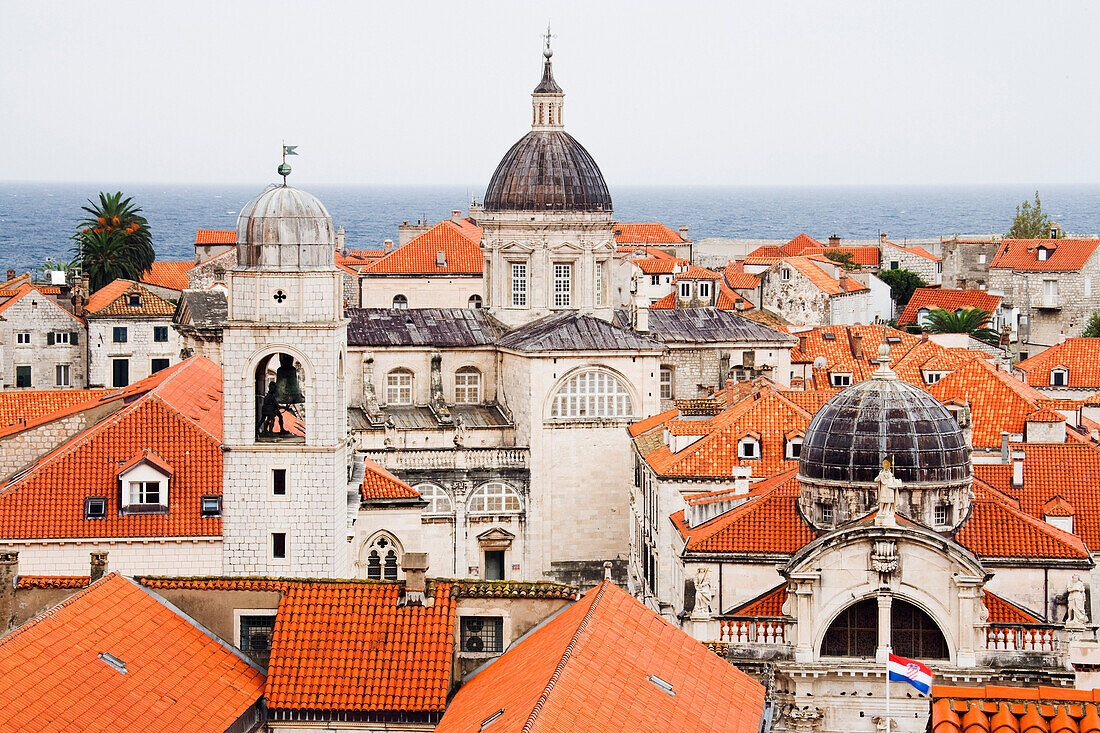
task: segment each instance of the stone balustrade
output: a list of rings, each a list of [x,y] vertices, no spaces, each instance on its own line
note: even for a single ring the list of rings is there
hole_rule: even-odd
[[[529,465],[529,452],[527,448],[464,448],[446,449],[428,448],[426,449],[374,450],[362,451],[363,455],[389,470],[458,470],[481,469],[527,469]]]
[[[721,619],[719,641],[737,644],[785,644],[787,640],[787,622],[779,619],[746,617],[734,619]]]
[[[1056,651],[1055,627],[1046,625],[990,624],[986,630],[985,648],[989,651],[1052,652]]]

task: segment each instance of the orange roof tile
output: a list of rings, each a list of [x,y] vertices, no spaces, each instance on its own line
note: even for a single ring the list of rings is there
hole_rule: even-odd
[[[898,319],[898,326],[916,322],[918,311],[923,308],[931,310],[942,309],[952,312],[962,309],[980,309],[993,313],[999,308],[1002,298],[982,290],[930,288],[917,288],[902,314]]]
[[[236,244],[236,230],[218,230],[198,229],[196,233],[195,244],[201,245],[218,244]]]
[[[682,279],[693,279],[691,280],[701,279],[716,280],[721,278],[720,274],[711,270],[693,265],[689,265],[685,270],[677,274],[673,281],[678,281]]]
[[[627,258],[635,257],[665,259],[676,259],[674,256],[656,247],[644,246],[636,246],[626,245],[626,246],[616,246],[616,254],[627,255]]]
[[[880,263],[880,253],[878,247],[868,246],[854,246],[844,247],[821,246],[817,247],[807,247],[800,254],[809,256],[814,255],[827,255],[828,253],[839,252],[850,254],[853,263],[862,267],[878,267]]]
[[[417,491],[372,460],[364,456],[363,458],[365,471],[364,476],[360,489],[361,499],[388,499],[411,498],[419,499],[420,495]]]
[[[49,297],[52,293],[49,291],[60,292],[55,288],[49,288],[28,283],[24,283],[10,293],[10,297],[2,303],[0,303],[0,313],[2,313],[30,293],[37,293],[45,296],[45,301],[71,317],[75,320],[83,323],[83,320],[60,306],[53,298]]]
[[[822,248],[822,243],[804,233],[801,233],[779,248],[784,256],[794,256],[802,254],[808,248],[815,249]]]
[[[64,411],[75,406],[97,401],[103,397],[119,390],[103,389],[75,390],[58,390],[0,391],[0,427],[24,425],[42,416],[60,411]]]
[[[6,692],[0,700],[0,727],[7,731],[50,733],[72,730],[121,733],[156,730],[181,730],[212,733],[226,730],[261,698],[266,680],[262,671],[158,596],[117,574],[111,574],[0,639],[0,684]],[[113,668],[105,653],[125,664],[125,674]]]
[[[851,277],[834,278],[827,270],[808,256],[795,256],[783,258],[782,262],[791,266],[803,275],[816,287],[827,294],[832,295],[863,291],[870,289]]]
[[[986,590],[983,590],[983,602],[989,613],[988,622],[993,623],[1005,623],[1022,624],[1043,623],[1043,619],[1028,611]]]
[[[1026,415],[1024,419],[1028,422],[1063,422],[1067,419],[1060,413],[1048,408],[1041,408]]]
[[[743,262],[744,265],[771,265],[781,260],[786,254],[779,245],[762,245],[751,252],[746,256]]]
[[[751,303],[719,282],[719,295],[718,300],[714,307],[724,310],[733,310],[744,311],[752,309]],[[677,305],[677,292],[674,291],[650,304],[649,308],[661,310],[666,309],[675,309]]]
[[[788,585],[784,583],[776,587],[730,611],[730,615],[760,617],[779,617],[784,615],[782,609],[788,598]]]
[[[1070,517],[1075,515],[1075,510],[1073,506],[1061,496],[1055,496],[1046,502],[1043,506],[1042,512],[1044,517],[1049,517],[1053,516],[1060,517]]]
[[[1045,687],[1013,688],[989,685],[983,688],[957,687],[934,685],[931,692],[932,698],[929,730],[933,733],[1005,733],[1011,731],[1069,733],[1100,733],[1100,712],[1096,703],[1100,700],[1100,690],[1085,690]]]
[[[1079,271],[1090,258],[1100,243],[1100,239],[1036,239],[1032,240],[1016,239],[1005,239],[1000,245],[990,264],[990,268],[1003,268],[1026,271]],[[1046,260],[1039,260],[1039,248],[1046,248],[1048,255]]]
[[[636,437],[666,423],[679,415],[679,409],[673,408],[660,414],[646,418],[630,425],[628,431],[631,437]]]
[[[444,220],[405,244],[373,262],[362,267],[360,273],[366,275],[482,275],[483,257],[480,245],[480,228],[476,240],[466,231],[451,220]],[[438,252],[444,252],[445,266],[438,265]]]
[[[751,289],[756,287],[759,283],[759,276],[744,272],[744,262],[739,262],[731,261],[723,271],[723,277],[725,284],[731,288],[740,289]]]
[[[1014,367],[1025,374],[1025,381],[1030,385],[1038,387],[1051,386],[1051,371],[1057,367],[1064,367],[1067,371],[1065,382],[1066,387],[1081,389],[1093,389],[1100,388],[1100,338],[1067,338],[1064,343],[1053,346],[1028,359],[1019,362]]]
[[[30,272],[28,272],[9,279],[0,284],[0,289],[7,290],[17,289],[21,284],[29,284],[31,280]]]
[[[534,733],[569,730],[606,731],[662,730],[698,733],[754,733],[759,728],[764,698],[764,687],[606,580],[581,599],[534,630],[459,689],[438,726],[435,733],[477,731],[490,716],[501,713],[485,730],[500,733]],[[651,679],[656,678],[671,686],[673,694],[668,694]]]
[[[400,588],[397,584],[332,582],[288,583],[276,617],[266,691],[267,706],[271,709],[358,711],[442,712],[449,691],[454,640],[456,602],[449,583],[434,584],[434,603],[428,607],[398,604]]]
[[[222,388],[220,368],[202,356],[195,356],[174,367],[154,388],[50,452],[0,486],[0,538],[221,536],[221,518],[201,517],[201,496],[221,494],[222,474],[221,430]],[[117,475],[120,467],[142,450],[153,451],[175,470],[170,482],[168,514],[120,514]],[[103,496],[108,504],[105,518],[84,519],[84,499]]]
[[[939,261],[942,259],[934,255],[921,246],[905,246],[899,245],[889,242],[885,242],[885,244],[908,253],[919,256],[923,258],[935,261]]]
[[[89,584],[91,576],[51,576],[19,575],[15,584],[17,589],[43,588],[58,589],[83,588]]]
[[[678,232],[661,223],[617,223],[614,227],[613,235],[617,244],[674,244],[691,243],[690,239],[683,238]]]
[[[661,274],[671,274],[676,273],[688,267],[688,261],[680,258],[661,258],[651,257],[649,258],[629,260],[632,264],[640,269],[644,273],[648,275]]]
[[[155,294],[139,283],[127,280],[118,279],[105,286],[91,295],[85,307],[87,315],[91,317],[102,316],[172,316],[175,311],[175,305]],[[132,294],[139,294],[140,306],[130,306],[125,296]]]
[[[188,273],[196,264],[190,261],[153,261],[150,270],[144,273],[140,279],[143,283],[181,291],[189,287]]]
[[[1087,560],[1090,556],[1088,549],[1079,537],[1058,529],[1015,508],[993,496],[980,487],[976,487],[970,515],[956,534],[956,541],[979,556],[985,558],[1071,558]]]

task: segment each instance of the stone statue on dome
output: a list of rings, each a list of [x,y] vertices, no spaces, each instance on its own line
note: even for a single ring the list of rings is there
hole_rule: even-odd
[[[875,482],[878,488],[878,513],[876,519],[876,524],[882,526],[895,526],[895,515],[898,489],[902,486],[902,482],[896,478],[892,470],[892,465],[889,459],[883,459],[883,467],[876,477]]]

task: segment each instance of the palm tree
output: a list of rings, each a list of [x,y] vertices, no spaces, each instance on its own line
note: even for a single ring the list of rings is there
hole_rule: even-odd
[[[990,312],[979,308],[963,309],[953,312],[940,308],[930,312],[927,317],[927,330],[932,333],[965,333],[975,338],[991,343],[998,343],[1000,336],[990,325]]]
[[[78,231],[72,237],[78,244],[73,248],[77,263],[89,277],[91,290],[95,291],[117,278],[138,279],[149,269],[155,258],[148,222],[140,213],[142,209],[134,205],[131,197],[123,198],[123,193],[105,194],[100,192],[98,206],[90,200],[82,209],[88,214],[78,225]]]

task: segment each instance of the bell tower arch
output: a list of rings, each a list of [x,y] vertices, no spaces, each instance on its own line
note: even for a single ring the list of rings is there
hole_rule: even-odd
[[[223,504],[223,569],[226,574],[319,577],[346,577],[348,565],[348,463],[346,401],[343,366],[347,341],[341,275],[334,262],[335,232],[329,213],[316,197],[284,184],[267,189],[240,210],[237,238],[238,264],[227,272],[229,311],[223,334],[224,415]]]

